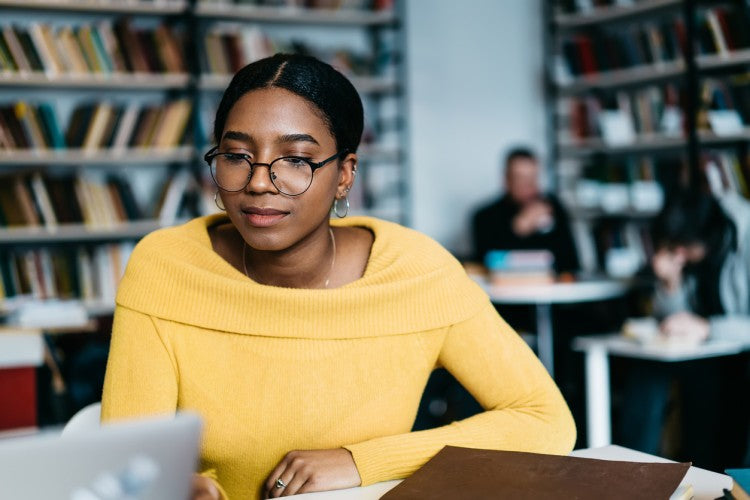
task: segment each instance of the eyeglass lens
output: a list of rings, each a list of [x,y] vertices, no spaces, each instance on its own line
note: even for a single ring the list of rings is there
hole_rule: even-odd
[[[310,164],[304,159],[292,157],[275,159],[270,165],[269,172],[272,183],[280,192],[290,195],[300,194],[307,190],[312,181],[313,170]],[[230,154],[218,154],[211,159],[210,166],[212,175],[216,183],[223,189],[229,191],[239,191],[245,188],[250,179],[251,173],[250,163],[242,156]],[[253,172],[257,167],[252,167]]]

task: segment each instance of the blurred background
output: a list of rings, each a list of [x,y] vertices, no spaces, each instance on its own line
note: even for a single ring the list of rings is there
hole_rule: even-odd
[[[349,75],[363,98],[366,118],[357,183],[350,194],[351,214],[386,218],[420,230],[446,246],[488,293],[501,314],[521,334],[555,378],[576,417],[579,447],[619,444],[709,468],[747,465],[747,347],[750,336],[750,275],[748,263],[750,155],[750,5],[745,0],[471,0],[0,0],[0,430],[15,431],[61,424],[82,407],[100,400],[116,290],[134,244],[149,231],[215,212],[214,187],[202,156],[212,145],[213,112],[233,73],[249,62],[280,51],[313,54]],[[428,384],[415,428],[428,428],[472,415],[482,409],[447,372],[437,370]]]

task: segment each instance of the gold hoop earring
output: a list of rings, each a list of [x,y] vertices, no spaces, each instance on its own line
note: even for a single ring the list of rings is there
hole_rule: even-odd
[[[217,207],[222,211],[226,211],[226,208],[220,204],[219,192],[217,191],[214,196],[214,201]]]
[[[335,215],[339,218],[343,218],[347,216],[350,207],[348,199],[348,195],[343,198],[345,202],[345,209],[342,216],[339,209],[339,202],[343,199],[339,198],[336,198],[333,205],[333,211]]]

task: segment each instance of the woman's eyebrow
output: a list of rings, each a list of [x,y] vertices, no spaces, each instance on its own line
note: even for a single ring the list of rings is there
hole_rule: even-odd
[[[223,139],[236,140],[246,142],[253,142],[252,138],[249,134],[239,131],[235,131],[232,130],[224,132]]]
[[[314,144],[319,145],[318,141],[309,134],[287,134],[279,137],[276,141],[277,144],[291,143],[296,142],[309,142]]]

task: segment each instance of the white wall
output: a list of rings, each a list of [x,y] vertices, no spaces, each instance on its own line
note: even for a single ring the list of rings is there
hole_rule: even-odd
[[[546,148],[543,88],[543,69],[542,0],[407,0],[407,37],[409,120],[409,148],[412,206],[411,225],[436,239],[452,251],[462,255],[470,250],[468,226],[472,209],[497,193],[501,182],[499,166],[503,154],[508,147],[520,143],[531,145],[543,156]]]

